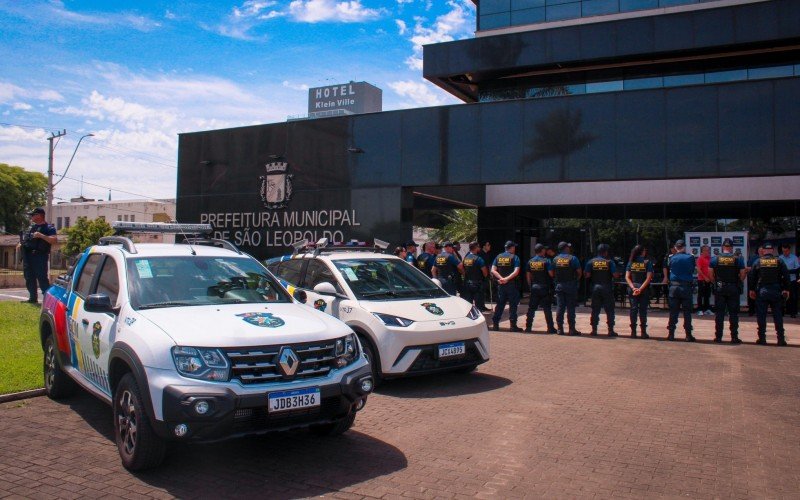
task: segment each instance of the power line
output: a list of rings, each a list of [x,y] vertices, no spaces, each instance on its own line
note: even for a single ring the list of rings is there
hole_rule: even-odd
[[[27,125],[10,123],[4,122],[0,122],[0,126],[10,126],[29,129],[38,130],[46,130],[59,129],[62,127],[49,127],[45,126]]]
[[[106,189],[113,191],[132,195],[142,197],[142,198],[153,199],[153,197],[149,195],[145,195],[138,193],[123,190],[115,188],[109,186],[101,185],[94,183],[66,176],[65,175],[64,179],[73,180],[71,181],[81,182],[88,185],[101,188]]]
[[[165,163],[153,159],[145,158],[138,156],[143,154],[148,155],[148,153],[139,152],[135,152],[136,154],[125,153],[127,152],[106,145],[100,144],[95,141],[88,141],[93,145],[97,147],[111,151],[123,156],[131,157],[139,160],[156,164],[162,166],[170,168],[177,169],[177,166],[170,164]],[[149,155],[153,158],[158,158],[161,160],[167,161],[162,158],[157,157],[153,155]]]

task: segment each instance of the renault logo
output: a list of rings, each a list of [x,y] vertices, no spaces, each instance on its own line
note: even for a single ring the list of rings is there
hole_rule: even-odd
[[[293,376],[296,372],[300,364],[299,359],[295,352],[290,347],[284,347],[280,353],[278,363],[285,376]]]

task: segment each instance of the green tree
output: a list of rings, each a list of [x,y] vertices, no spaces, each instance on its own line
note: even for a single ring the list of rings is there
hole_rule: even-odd
[[[478,226],[477,221],[477,209],[454,209],[441,215],[448,221],[442,228],[434,230],[430,235],[434,240],[457,240],[461,242],[470,242],[477,239],[477,230]]]
[[[27,171],[21,167],[0,163],[0,217],[0,226],[4,226],[7,233],[16,233],[28,226],[28,214],[34,208],[45,204],[47,180],[43,173]]]
[[[62,249],[62,253],[70,257],[77,255],[88,247],[98,243],[101,237],[114,234],[114,229],[103,219],[99,219],[89,220],[85,217],[79,217],[74,226],[65,229],[67,236],[67,242]]]

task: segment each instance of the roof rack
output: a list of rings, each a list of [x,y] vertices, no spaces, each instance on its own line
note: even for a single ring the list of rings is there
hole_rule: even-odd
[[[118,233],[137,233],[141,232],[154,233],[160,233],[202,235],[210,234],[214,228],[209,224],[192,224],[170,223],[155,223],[135,222],[113,221],[110,226]]]
[[[212,246],[234,251],[240,255],[244,253],[234,244],[226,240],[211,238],[186,238],[181,241],[175,243],[180,244],[201,245]]]
[[[121,246],[129,253],[134,254],[138,253],[135,245],[133,241],[129,238],[121,236],[106,236],[100,238],[99,243],[100,245],[105,246],[115,244],[123,245]]]
[[[305,239],[293,244],[293,255],[304,254],[310,253],[315,256],[337,252],[360,252],[383,253],[389,245],[387,242],[377,239],[374,240],[374,246],[348,245],[340,245],[330,246],[328,238],[323,238],[314,243],[310,243]]]

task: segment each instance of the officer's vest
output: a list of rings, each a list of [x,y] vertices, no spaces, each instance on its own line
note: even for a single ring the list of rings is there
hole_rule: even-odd
[[[483,277],[482,267],[478,265],[478,256],[470,253],[464,258],[462,262],[464,267],[465,276],[466,280],[473,282],[478,282],[482,281]]]
[[[739,283],[739,273],[738,258],[731,254],[724,253],[717,256],[716,266],[714,270],[716,280],[726,283]]]
[[[630,262],[630,266],[631,278],[632,282],[640,284],[644,283],[647,277],[647,269],[649,261],[647,258],[638,257]]]
[[[416,260],[416,264],[418,268],[427,275],[431,277],[431,271],[428,267],[429,260],[430,254],[424,252],[418,256]]]
[[[40,232],[46,235],[49,224],[43,223],[45,224],[34,224],[30,226],[24,247],[26,250],[34,250],[39,253],[46,254],[50,252],[51,244],[45,240],[40,238],[33,238],[33,234],[36,232]]]
[[[590,261],[591,279],[592,285],[610,285],[612,282],[612,275],[610,267],[610,260],[600,257],[595,257]]]
[[[570,267],[573,257],[570,255],[558,255],[553,259],[554,273],[555,274],[554,278],[557,283],[566,283],[575,282],[577,278],[576,274],[576,270]]]
[[[528,261],[528,270],[531,274],[531,284],[534,285],[549,286],[550,282],[550,279],[547,268],[547,259],[537,256]]]
[[[780,265],[781,261],[778,257],[768,256],[759,258],[758,277],[758,286],[778,284],[780,281]]]
[[[508,252],[505,252],[497,256],[495,266],[498,272],[502,277],[506,277],[513,273],[515,266],[514,262],[515,258],[515,255]]]
[[[435,261],[435,266],[438,270],[439,276],[446,279],[452,279],[457,272],[456,266],[450,262],[450,254],[446,252],[442,252],[436,256]]]

